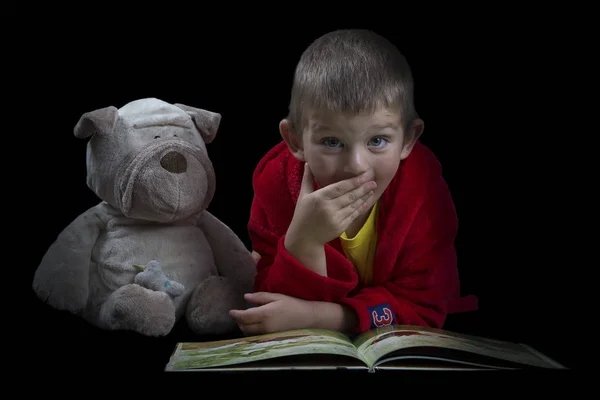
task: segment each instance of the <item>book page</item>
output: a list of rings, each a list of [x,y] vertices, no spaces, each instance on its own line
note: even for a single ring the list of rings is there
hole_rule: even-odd
[[[518,364],[549,368],[560,368],[560,365],[541,357],[526,346],[519,344],[484,338],[429,328],[400,326],[393,326],[379,329],[363,334],[356,339],[355,343],[367,363],[371,366],[381,362],[386,356],[400,357],[403,349],[406,357],[426,356],[435,358],[438,353],[440,359],[448,360],[467,361],[474,358],[470,355],[479,355],[478,360],[485,360],[491,365],[495,359]]]
[[[330,331],[305,329],[234,339],[212,342],[201,342],[179,343],[165,370],[177,370],[204,369],[245,364],[246,369],[249,363],[290,356],[326,354],[349,357],[360,362],[360,357],[350,339],[342,334]]]

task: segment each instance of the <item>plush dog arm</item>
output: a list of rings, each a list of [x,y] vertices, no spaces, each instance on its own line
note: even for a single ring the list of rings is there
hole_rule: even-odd
[[[89,290],[89,275],[92,249],[101,231],[105,226],[100,208],[96,206],[87,210],[70,223],[58,236],[54,243],[48,249],[34,275],[33,288],[38,297],[56,309],[77,313],[83,310],[88,300]]]
[[[246,247],[238,236],[226,225],[208,211],[204,211],[199,220],[199,225],[205,234],[209,243],[210,243],[216,265],[220,275],[227,278],[237,285],[239,289],[245,292],[249,292],[253,291],[256,263],[251,253]]]

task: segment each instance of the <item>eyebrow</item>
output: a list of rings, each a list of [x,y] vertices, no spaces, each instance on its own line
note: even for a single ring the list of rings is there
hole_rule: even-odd
[[[331,130],[333,129],[329,126],[322,123],[314,123],[312,127],[312,130],[315,132],[323,131],[327,130]]]
[[[370,130],[376,130],[374,129],[381,130],[388,128],[391,128],[395,130],[399,127],[397,125],[392,123],[387,123],[389,124],[375,124],[370,127]]]

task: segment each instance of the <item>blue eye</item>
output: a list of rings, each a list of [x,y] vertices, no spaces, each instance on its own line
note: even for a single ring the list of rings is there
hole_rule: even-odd
[[[339,140],[334,138],[326,138],[321,141],[321,143],[322,143],[328,147],[337,147],[341,144]]]
[[[380,147],[388,143],[388,141],[386,138],[377,136],[379,137],[375,137],[370,141],[370,145],[372,145],[376,147]]]

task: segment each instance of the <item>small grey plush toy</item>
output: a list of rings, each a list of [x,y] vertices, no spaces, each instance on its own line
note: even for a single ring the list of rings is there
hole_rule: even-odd
[[[103,329],[133,330],[147,336],[159,336],[168,334],[178,319],[185,315],[191,329],[198,334],[224,334],[237,328],[235,321],[228,313],[232,308],[241,309],[247,306],[243,294],[252,290],[255,271],[255,262],[250,252],[232,230],[206,210],[215,193],[215,174],[205,146],[214,139],[221,119],[220,114],[180,104],[172,104],[153,98],[135,100],[118,109],[112,106],[84,113],[74,128],[75,137],[89,139],[87,146],[87,185],[102,201],[81,214],[62,231],[48,249],[35,273],[33,287],[38,297],[54,308],[72,312]]]
[[[184,293],[185,287],[180,283],[170,280],[162,270],[162,268],[159,262],[155,260],[151,260],[146,267],[135,265],[133,266],[141,271],[134,277],[134,283],[152,290],[159,291],[163,291],[168,294],[173,298],[177,297]]]

